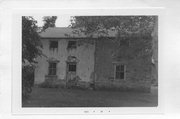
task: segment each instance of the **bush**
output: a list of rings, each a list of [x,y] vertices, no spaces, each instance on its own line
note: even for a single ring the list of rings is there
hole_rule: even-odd
[[[50,88],[50,85],[46,82],[44,82],[38,85],[40,86],[38,87],[43,88]]]
[[[39,85],[40,88],[56,88],[60,87],[59,84],[57,84],[50,82],[45,82],[47,81],[44,82],[40,84]]]
[[[28,97],[29,95],[32,91],[32,87],[34,83],[34,67],[32,66],[26,65],[28,66],[23,66],[22,69],[22,97],[23,99]]]
[[[78,82],[81,80],[79,76],[78,76],[74,77],[74,78],[69,80],[67,83],[67,88],[73,88],[78,87]]]

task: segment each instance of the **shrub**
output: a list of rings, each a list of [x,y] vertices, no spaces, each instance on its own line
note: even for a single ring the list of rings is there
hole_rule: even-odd
[[[45,82],[47,81],[44,82],[40,84],[39,85],[40,88],[58,88],[59,86],[60,85],[55,83],[49,82]]]
[[[32,91],[32,87],[34,83],[34,67],[29,65],[25,66],[23,66],[22,69],[22,97],[23,99],[28,97],[29,95]]]

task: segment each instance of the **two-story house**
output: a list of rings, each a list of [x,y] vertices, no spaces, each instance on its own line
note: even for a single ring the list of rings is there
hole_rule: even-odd
[[[48,82],[52,85],[61,85],[67,86],[68,82],[74,79],[78,79],[78,85],[82,86],[87,88],[92,86],[98,89],[114,89],[125,90],[136,89],[144,91],[149,91],[150,87],[151,77],[151,68],[149,65],[147,66],[144,65],[151,60],[144,61],[143,59],[129,60],[121,58],[122,59],[118,59],[114,56],[114,52],[117,52],[118,47],[117,43],[112,40],[115,38],[116,33],[110,30],[108,35],[101,37],[97,35],[88,36],[82,33],[74,33],[74,30],[70,28],[64,28],[56,27],[54,28],[49,28],[44,32],[40,33],[41,41],[43,46],[42,51],[44,55],[37,58],[38,63],[36,67],[35,74],[35,84],[40,84],[44,82]],[[138,35],[130,37],[132,38],[136,37],[137,39]]]

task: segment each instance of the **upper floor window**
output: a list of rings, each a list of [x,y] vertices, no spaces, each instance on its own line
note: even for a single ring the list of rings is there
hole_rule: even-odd
[[[50,50],[53,50],[58,49],[58,41],[50,41],[50,45],[49,46]]]
[[[69,41],[68,43],[68,47],[66,48],[70,49],[78,47],[77,46],[77,41]]]
[[[116,65],[115,66],[115,79],[125,79],[125,74],[126,76],[125,71],[125,65],[123,64],[118,64]]]

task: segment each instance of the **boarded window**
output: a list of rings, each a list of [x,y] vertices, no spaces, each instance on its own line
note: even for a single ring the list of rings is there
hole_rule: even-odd
[[[58,41],[50,41],[50,47],[49,45],[50,50],[53,50],[58,49]]]
[[[76,48],[77,44],[77,41],[69,41],[68,43],[68,47],[66,48],[71,49]]]
[[[115,79],[125,79],[125,65],[119,65],[119,64],[115,66]]]
[[[76,72],[76,64],[74,62],[73,64],[69,64],[68,70],[71,72]]]
[[[49,62],[49,73],[47,74],[52,75],[56,75],[56,67],[57,63],[51,62]]]

